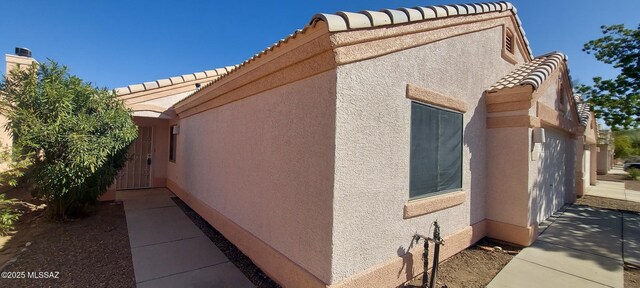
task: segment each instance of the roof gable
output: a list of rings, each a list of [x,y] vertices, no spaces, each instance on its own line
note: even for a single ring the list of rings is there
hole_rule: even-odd
[[[346,32],[366,30],[386,30],[383,28],[395,28],[402,29],[403,25],[422,23],[427,24],[435,20],[444,21],[441,27],[447,27],[447,21],[455,21],[464,22],[462,17],[490,17],[511,17],[515,30],[520,32],[518,38],[522,43],[520,47],[526,60],[533,59],[530,48],[515,8],[510,2],[489,2],[487,3],[446,5],[392,9],[385,9],[380,11],[344,12],[338,12],[334,14],[316,14],[303,29],[298,30],[243,62],[234,70],[210,82],[196,92],[175,104],[176,111],[180,114],[190,115],[197,112],[186,113],[186,111],[211,100],[225,91],[214,92],[219,87],[227,87],[222,90],[230,89],[228,83],[253,81],[245,78],[241,80],[236,79],[263,65],[268,65],[269,60],[278,58],[282,51],[294,49],[310,37],[306,36],[317,32],[328,33],[332,35]],[[343,64],[350,60],[338,59],[339,53],[335,53],[335,64]],[[334,50],[341,48],[332,43]],[[197,108],[198,112],[206,108]]]
[[[537,90],[542,84],[562,63],[566,61],[566,57],[564,54],[557,52],[553,52],[535,58],[534,60],[523,64],[519,66],[510,73],[498,81],[489,88],[488,91],[498,91],[504,89],[512,88],[525,85],[529,85],[533,87],[533,90]]]

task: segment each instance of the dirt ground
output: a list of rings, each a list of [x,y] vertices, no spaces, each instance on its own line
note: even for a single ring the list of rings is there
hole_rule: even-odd
[[[44,206],[34,201],[27,201],[20,204],[25,213],[16,225],[16,231],[9,236],[0,238],[0,268],[3,273],[0,279],[0,287],[135,287],[135,282],[124,209],[121,204],[105,203],[98,206],[92,215],[79,219],[63,222],[53,221],[44,215]],[[24,201],[25,195],[9,195]]]
[[[484,238],[473,246],[453,256],[442,263],[440,263],[439,267],[436,287],[444,287],[453,288],[462,287],[466,288],[485,287],[498,273],[523,247],[513,246],[507,243],[487,238]],[[421,275],[408,283],[407,287],[421,287],[422,279]],[[502,252],[497,251],[493,248],[498,246],[504,251]],[[431,276],[431,269],[429,272],[429,281]]]

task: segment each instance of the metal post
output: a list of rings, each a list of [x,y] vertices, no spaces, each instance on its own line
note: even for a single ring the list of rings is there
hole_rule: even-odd
[[[423,272],[424,270],[422,285],[423,288],[427,288],[428,280],[428,261],[429,245],[429,241],[426,237],[424,240],[423,263]]]
[[[436,220],[434,223],[434,231],[433,238],[435,246],[434,251],[434,256],[432,268],[431,281],[429,286],[430,288],[434,288],[437,280],[438,269],[439,259],[439,254],[440,246],[443,242],[440,236],[440,227]]]

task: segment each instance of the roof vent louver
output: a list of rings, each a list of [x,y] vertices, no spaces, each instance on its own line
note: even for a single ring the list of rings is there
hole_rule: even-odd
[[[17,56],[28,57],[32,57],[32,53],[28,48],[16,47],[15,49],[15,53]]]
[[[514,53],[513,33],[510,31],[508,29],[505,38],[505,47],[508,52],[512,54]]]

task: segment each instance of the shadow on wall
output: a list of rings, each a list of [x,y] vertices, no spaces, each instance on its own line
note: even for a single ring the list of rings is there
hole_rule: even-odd
[[[402,279],[406,281],[410,281],[412,279],[417,276],[414,269],[413,253],[410,252],[413,247],[414,243],[413,237],[410,243],[405,250],[404,246],[400,246],[397,250],[397,255],[401,257],[403,262],[401,269],[397,273],[397,278]],[[403,271],[405,276],[406,277],[402,278]]]
[[[529,206],[531,213],[530,224],[538,224],[547,218],[560,208],[565,204],[565,193],[572,191],[573,185],[570,185],[572,170],[575,155],[571,139],[559,132],[549,128],[544,128],[546,136],[545,142],[536,144],[542,146],[537,148],[540,154],[536,161],[537,177],[532,186],[530,193],[532,194]],[[534,150],[534,153],[539,153]]]
[[[474,224],[486,218],[486,188],[487,186],[486,179],[488,179],[487,169],[486,148],[487,139],[486,138],[487,131],[486,120],[487,115],[484,95],[482,95],[473,112],[473,116],[469,119],[468,123],[464,128],[463,145],[469,150],[470,158],[462,161],[469,161],[469,170],[472,171],[470,175],[470,188],[467,192],[470,198],[469,205],[470,209],[469,216],[469,223]],[[463,178],[465,173],[463,171]]]
[[[596,264],[600,267],[609,271],[620,271],[622,268],[621,256],[622,246],[621,240],[622,212],[611,210],[594,208],[586,206],[572,205],[560,216],[561,217],[542,233],[536,242],[540,241],[545,242],[541,244],[551,243],[555,245],[551,245],[537,246],[545,251],[563,253],[565,257],[590,261]]]

